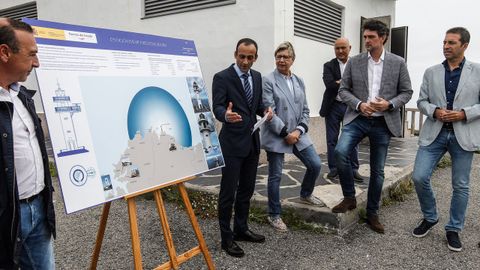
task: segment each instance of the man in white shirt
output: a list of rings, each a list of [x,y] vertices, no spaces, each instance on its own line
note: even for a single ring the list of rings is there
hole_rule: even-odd
[[[402,136],[402,126],[400,112],[400,108],[410,100],[413,92],[407,68],[404,59],[385,51],[384,44],[387,40],[389,32],[388,27],[383,22],[376,20],[369,20],[363,26],[363,35],[367,52],[353,57],[348,61],[343,75],[339,92],[340,97],[348,106],[344,119],[344,127],[338,143],[335,149],[335,157],[344,199],[331,210],[335,213],[344,213],[349,210],[356,208],[355,190],[350,160],[350,155],[355,146],[365,137],[369,137],[370,147],[370,177],[367,204],[367,223],[374,232],[384,233],[384,226],[379,222],[378,213],[384,178],[384,167],[391,136]]]
[[[32,28],[26,23],[9,19],[0,19],[0,152],[1,156],[0,165],[0,269],[54,269],[53,244],[52,238],[55,234],[55,220],[52,199],[53,190],[44,141],[44,137],[39,118],[36,113],[32,98],[34,91],[28,90],[17,83],[25,80],[33,69],[39,66],[37,55],[37,49]]]

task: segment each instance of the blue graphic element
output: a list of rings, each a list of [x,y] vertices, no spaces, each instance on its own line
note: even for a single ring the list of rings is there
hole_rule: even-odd
[[[88,174],[86,170],[83,166],[77,165],[76,165],[72,167],[69,174],[71,182],[76,186],[82,186],[86,183],[88,176]]]
[[[57,155],[58,157],[62,157],[66,156],[79,154],[89,152],[89,151],[82,146],[80,149],[72,150],[68,151],[60,150],[60,151]]]
[[[132,139],[138,131],[143,137],[146,132],[160,128],[168,134],[174,137],[177,143],[185,147],[192,147],[192,135],[191,130],[186,113],[176,98],[167,91],[161,88],[151,86],[142,89],[135,95],[130,104],[128,112],[128,130],[129,138]],[[164,130],[163,126],[168,126],[168,131]]]

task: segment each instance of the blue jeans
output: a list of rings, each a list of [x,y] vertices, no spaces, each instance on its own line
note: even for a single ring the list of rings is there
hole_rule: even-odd
[[[334,151],[337,144],[341,126],[347,106],[346,104],[336,101],[335,100],[331,107],[330,111],[325,117],[326,134],[327,150],[327,158],[329,170],[332,171],[337,170]],[[359,170],[358,149],[358,144],[351,153],[350,159],[352,164],[352,168],[355,170]]]
[[[34,200],[28,203],[20,203],[21,225],[21,236],[22,244],[20,260],[20,267],[22,270],[27,269],[31,269],[48,270],[55,269],[55,265],[53,249],[53,237],[48,225],[46,217],[46,210],[42,196],[38,196]]]
[[[280,192],[280,185],[284,160],[284,153],[267,152],[267,158],[269,163],[268,188],[268,199],[269,215],[272,217],[279,217],[281,213]],[[293,154],[306,166],[306,171],[301,186],[300,197],[307,197],[311,195],[314,189],[316,180],[320,174],[321,166],[321,161],[319,156],[312,145],[300,151],[298,151],[295,145],[293,148]]]
[[[367,215],[376,215],[379,208],[379,204],[384,180],[384,168],[388,150],[391,134],[387,126],[383,117],[376,117],[370,118],[359,116],[344,127],[338,143],[335,149],[335,155],[343,196],[350,198],[355,198],[355,191],[353,173],[351,166],[350,155],[355,147],[363,138],[368,137],[370,145],[370,179],[368,188],[367,203]]]
[[[470,173],[473,156],[473,152],[463,150],[457,141],[454,132],[443,129],[436,138],[429,146],[420,146],[416,156],[413,178],[417,194],[424,217],[427,221],[432,222],[437,221],[438,217],[435,196],[431,187],[431,176],[437,164],[445,153],[448,151],[451,157],[452,163],[452,183],[453,191],[450,208],[450,217],[449,221],[445,227],[446,231],[460,231],[463,229],[466,210],[468,202]]]

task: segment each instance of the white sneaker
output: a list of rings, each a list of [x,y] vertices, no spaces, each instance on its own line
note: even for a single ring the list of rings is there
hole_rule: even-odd
[[[312,194],[312,195],[305,197],[301,197],[300,195],[300,201],[306,204],[315,205],[315,206],[324,207],[326,206],[320,199]]]
[[[269,216],[268,215],[267,219],[271,226],[278,231],[283,232],[287,232],[288,230],[287,226],[286,225],[280,217],[274,218],[273,218]]]

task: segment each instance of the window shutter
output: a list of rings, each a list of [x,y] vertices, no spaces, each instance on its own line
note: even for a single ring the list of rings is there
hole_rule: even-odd
[[[203,9],[215,7],[232,4],[236,4],[236,0],[182,0],[178,1],[174,0],[144,0],[144,18],[168,15],[178,13],[187,12],[195,10]]]
[[[0,17],[7,17],[13,19],[17,19],[17,20],[25,17],[27,18],[31,18],[36,19],[38,18],[36,2],[30,2],[28,3],[1,10],[0,11]]]
[[[335,40],[342,36],[342,22],[343,8],[330,2],[315,0],[294,0],[294,35],[322,42],[328,44],[334,44]]]

